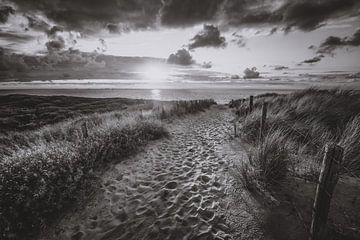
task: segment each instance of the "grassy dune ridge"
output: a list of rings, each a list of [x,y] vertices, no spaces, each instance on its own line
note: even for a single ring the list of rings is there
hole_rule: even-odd
[[[254,100],[254,111],[247,115],[248,102],[236,101],[236,110],[241,126],[241,137],[250,147],[251,160],[243,165],[240,170],[243,182],[250,187],[255,181],[267,184],[275,184],[285,178],[286,174],[290,171],[295,174],[313,180],[318,180],[320,162],[325,144],[333,141],[345,148],[345,154],[342,172],[352,176],[360,176],[360,93],[356,91],[334,89],[330,90],[322,90],[311,88],[286,95],[270,94],[257,96]],[[259,141],[259,133],[261,114],[261,105],[265,100],[268,104],[267,124],[263,140]]]
[[[98,113],[72,119],[52,125],[47,125],[35,130],[20,132],[8,132],[0,136],[0,211],[1,239],[28,239],[34,237],[42,227],[48,225],[51,221],[76,200],[79,191],[84,191],[91,182],[91,177],[98,170],[110,163],[121,159],[139,151],[139,149],[150,141],[167,136],[167,132],[160,119],[202,111],[215,103],[211,100],[166,103],[147,113],[116,111],[98,114]]]
[[[140,108],[152,108],[153,102],[151,101],[131,99],[115,98],[87,98],[67,96],[45,96],[23,95],[15,94],[17,95],[12,95],[0,96],[0,134],[9,131],[23,131],[35,129],[45,125],[57,123],[65,120],[95,113],[103,113],[112,111],[129,110],[134,110]]]

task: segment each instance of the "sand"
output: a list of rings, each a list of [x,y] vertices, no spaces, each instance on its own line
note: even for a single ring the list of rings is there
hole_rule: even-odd
[[[230,172],[235,160],[239,160],[244,153],[242,149],[232,148],[229,144],[232,132],[230,121],[232,117],[229,111],[220,106],[206,112],[176,120],[169,124],[170,137],[150,144],[140,153],[115,165],[102,176],[101,190],[94,199],[87,204],[82,210],[68,215],[49,233],[41,239],[101,239],[105,240],[120,239],[128,240],[135,239],[233,239],[260,239],[262,234],[248,205],[243,203],[236,188],[236,184]]]

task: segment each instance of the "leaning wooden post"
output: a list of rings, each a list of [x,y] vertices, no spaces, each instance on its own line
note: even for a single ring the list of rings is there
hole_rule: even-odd
[[[327,144],[325,148],[325,152],[323,160],[320,174],[319,181],[316,192],[313,209],[313,214],[310,232],[310,240],[317,240],[326,239],[327,230],[326,225],[331,200],[334,189],[339,177],[339,172],[341,165],[343,157],[343,148],[337,145],[333,144]]]
[[[237,123],[236,118],[233,123],[234,131],[234,135],[236,138],[237,134],[237,128],[236,121]]]
[[[249,105],[249,115],[253,110],[253,96],[250,96]]]
[[[88,138],[88,130],[86,122],[83,122],[81,126],[82,131],[83,135],[84,138]]]
[[[262,114],[260,122],[260,130],[259,137],[259,141],[260,143],[262,139],[263,139],[265,131],[266,125],[267,109],[267,104],[265,101],[262,106]]]

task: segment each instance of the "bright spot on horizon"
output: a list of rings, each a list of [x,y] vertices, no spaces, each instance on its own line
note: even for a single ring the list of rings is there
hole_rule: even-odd
[[[152,99],[156,100],[160,100],[161,92],[161,90],[159,89],[152,89],[151,91],[151,95]]]
[[[166,65],[160,64],[147,64],[141,69],[140,70],[140,74],[141,74],[143,79],[146,80],[150,82],[162,82],[168,80],[171,75],[171,71]]]

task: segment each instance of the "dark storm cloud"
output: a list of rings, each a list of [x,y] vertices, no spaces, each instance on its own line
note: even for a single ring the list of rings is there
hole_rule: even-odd
[[[340,15],[344,17],[349,16],[353,13],[355,7],[359,7],[359,1],[355,0],[320,0],[316,1],[312,0],[288,0],[279,7],[280,8],[274,9],[274,1],[264,0],[228,0],[225,5],[224,10],[224,17],[228,22],[228,24],[236,26],[243,25],[254,25],[269,24],[282,25],[284,31],[289,31],[295,27],[304,31],[311,31],[323,25],[326,20],[339,17]]]
[[[13,7],[9,6],[0,6],[0,23],[5,23],[7,22],[9,17],[11,14],[15,14],[15,9]]]
[[[346,47],[347,46],[352,47],[356,47],[360,46],[360,29],[359,29],[352,35],[354,36],[341,38],[340,37],[332,36],[328,37],[320,46],[317,51],[318,53],[329,54],[331,55],[338,48]]]
[[[216,26],[204,24],[203,29],[198,33],[190,40],[193,42],[188,45],[189,49],[193,49],[203,47],[211,47],[218,48],[225,47],[226,45],[226,38],[222,37],[219,30]]]
[[[171,26],[189,26],[217,19],[216,18],[216,15],[223,4],[224,0],[163,0],[163,6],[160,12],[162,25]]]
[[[161,0],[104,0],[106,1],[93,0],[13,0],[19,10],[25,13],[33,11],[40,11],[48,18],[65,27],[72,30],[79,30],[91,32],[96,32],[99,28],[104,27],[109,23],[127,22],[131,23],[134,28],[144,28],[150,26],[155,22],[157,14],[161,6]]]
[[[190,53],[190,52],[185,49],[181,49],[176,52],[178,53],[172,54],[170,55],[167,60],[167,63],[180,65],[184,65],[184,66],[193,64],[194,62],[194,61]]]
[[[120,31],[119,25],[118,24],[109,23],[106,25],[106,29],[110,32],[108,33],[119,33]]]
[[[171,27],[182,27],[205,23],[221,23],[221,27],[264,26],[271,26],[275,29],[287,32],[296,29],[311,31],[325,24],[327,20],[331,20],[341,17],[359,16],[360,1],[356,0],[235,0],[107,0],[103,1],[93,0],[11,0],[16,6],[17,11],[27,14],[34,12],[40,12],[58,25],[64,26],[66,30],[77,30],[87,32],[96,32],[104,28],[113,33],[120,31],[119,24],[134,29],[145,29],[151,27],[155,27],[158,19],[160,24]],[[0,14],[0,19],[5,19],[11,10],[3,10],[4,14]],[[30,23],[35,26],[40,24]]]

